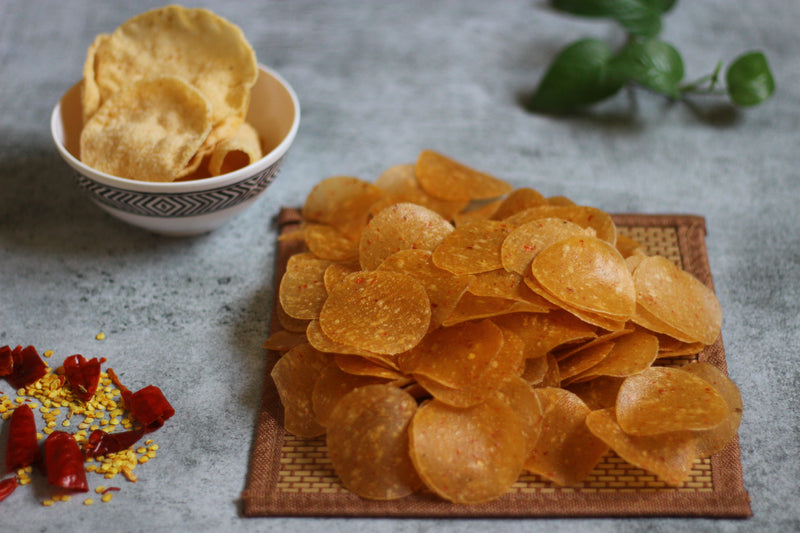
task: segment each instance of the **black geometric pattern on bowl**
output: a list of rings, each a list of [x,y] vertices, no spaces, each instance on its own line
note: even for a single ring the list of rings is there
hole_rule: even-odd
[[[252,198],[268,187],[277,176],[283,157],[261,172],[244,181],[216,189],[183,193],[154,193],[130,191],[100,184],[80,174],[75,174],[78,185],[88,193],[93,200],[121,211],[138,215],[165,218],[199,216],[235,206]]]

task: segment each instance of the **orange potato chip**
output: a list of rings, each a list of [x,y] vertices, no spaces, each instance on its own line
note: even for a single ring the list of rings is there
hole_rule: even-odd
[[[625,334],[615,339],[612,349],[605,358],[596,365],[576,376],[576,380],[591,379],[600,376],[623,377],[637,374],[649,368],[658,356],[659,346],[657,337],[643,330],[636,330],[630,333]]]
[[[687,431],[667,433],[654,436],[634,436],[626,434],[616,421],[613,407],[590,412],[586,418],[586,425],[593,434],[604,442],[622,458],[631,464],[653,473],[670,486],[680,486],[689,475],[696,456],[693,435]]]
[[[568,220],[553,218],[541,218],[518,226],[510,232],[502,244],[501,249],[501,260],[503,267],[508,271],[523,275],[529,271],[532,260],[537,254],[550,245],[568,237],[576,235],[591,235],[584,228]]]
[[[367,385],[386,384],[387,379],[371,376],[351,374],[343,371],[336,362],[330,362],[321,372],[315,383],[312,393],[312,407],[317,420],[322,426],[329,427],[331,413],[341,399],[351,391]]]
[[[306,221],[317,222],[328,224],[338,229],[344,234],[350,236],[357,236],[367,222],[370,208],[384,193],[379,187],[358,178],[346,176],[333,176],[323,180],[313,187],[307,197],[302,209],[302,216]]]
[[[548,313],[516,313],[494,318],[493,321],[500,326],[511,330],[521,337],[525,346],[525,358],[540,358],[558,347],[566,344],[589,340],[597,337],[596,328],[561,310],[556,310]]]
[[[729,413],[727,404],[719,392],[702,378],[679,368],[665,367],[651,367],[641,373],[626,378],[619,390],[615,407],[617,420],[625,433],[638,436],[647,436],[689,430],[706,430],[714,428],[724,422]]]
[[[378,358],[383,356],[369,352],[369,351],[345,344],[333,341],[321,328],[318,320],[312,320],[307,324],[306,335],[309,343],[315,348],[323,352],[334,354],[349,354]]]
[[[305,333],[310,320],[299,319],[289,316],[279,303],[274,309],[280,325],[286,330],[295,333]]]
[[[492,201],[482,202],[476,205],[470,204],[462,211],[454,215],[453,220],[455,226],[457,227],[474,221],[490,219],[499,207],[502,201],[500,200],[496,200]]]
[[[619,377],[600,376],[594,379],[580,382],[575,382],[565,386],[567,389],[577,395],[591,410],[595,410],[615,407],[618,391],[624,379]]]
[[[375,358],[370,358],[358,355],[346,354],[335,354],[334,359],[338,367],[346,373],[356,375],[377,377],[392,380],[400,380],[404,379],[404,375],[397,371],[395,365],[385,359]]]
[[[587,236],[575,236],[556,242],[536,255],[531,264],[532,275],[548,292],[567,305],[616,320],[626,320],[634,314],[636,303],[636,293],[632,277],[625,264],[624,260],[615,248],[599,238]]]
[[[500,203],[497,209],[491,218],[495,220],[503,220],[512,215],[529,208],[547,204],[546,198],[533,188],[518,188],[510,192]]]
[[[558,360],[559,372],[562,382],[568,382],[572,378],[602,363],[608,356],[614,346],[614,342],[603,342],[594,344],[576,351],[567,357]]]
[[[388,385],[367,385],[354,390],[339,400],[329,417],[329,426],[326,440],[332,464],[346,488],[365,498],[380,500],[391,500],[409,495],[423,486],[409,457],[409,424],[417,411],[416,399],[401,389]]]
[[[333,226],[327,224],[315,223],[309,223],[304,228],[304,239],[308,248],[313,254],[322,259],[345,262],[357,259],[358,255],[358,241],[349,237]]]
[[[545,313],[551,309],[538,303],[485,296],[475,296],[467,291],[461,298],[451,313],[442,322],[442,326],[451,326],[461,323],[486,318],[490,318],[519,313]]]
[[[372,218],[361,234],[359,246],[359,259],[364,270],[374,270],[387,258],[399,250],[413,249],[424,250],[434,250],[453,230],[453,226],[439,214],[425,207],[409,203],[400,203],[386,208]]]
[[[622,256],[626,259],[634,255],[641,256],[645,256],[645,247],[637,241],[624,235],[618,234],[617,236],[616,247]]]
[[[284,352],[300,344],[308,342],[305,334],[303,333],[293,332],[285,330],[279,330],[271,334],[263,346],[265,349]]]
[[[541,403],[537,394],[528,382],[519,376],[514,376],[504,382],[497,392],[500,396],[516,413],[521,423],[522,431],[527,443],[526,457],[531,454],[542,430],[543,415]]]
[[[453,201],[464,201],[496,198],[509,192],[513,189],[509,184],[485,173],[478,171],[431,150],[424,150],[418,157],[415,167],[415,173],[421,188],[433,197]]]
[[[500,252],[502,244],[511,229],[508,225],[501,221],[479,220],[458,227],[443,239],[439,245],[433,250],[433,262],[438,267],[458,275],[476,274],[502,268]]]
[[[573,206],[577,204],[574,201],[567,197],[562,195],[552,196],[547,198],[548,205],[561,206]]]
[[[325,433],[325,428],[319,424],[313,410],[312,394],[315,384],[321,373],[331,360],[331,356],[318,351],[308,344],[301,344],[286,352],[276,363],[271,371],[271,375],[284,408],[284,427],[289,433],[305,438],[312,438]]]
[[[336,262],[329,265],[324,274],[323,278],[325,287],[327,292],[330,292],[334,286],[348,275],[352,273],[360,270],[360,265],[356,262],[344,262],[346,263]]]
[[[687,272],[682,270],[666,258],[659,256],[651,256],[642,260],[633,273],[637,302],[647,311],[659,320],[681,332],[692,341],[700,341],[707,345],[713,344],[719,336],[722,318],[720,304],[712,289]]]
[[[712,455],[722,450],[736,435],[742,418],[743,404],[739,390],[732,380],[716,367],[706,362],[698,362],[685,365],[679,368],[703,379],[718,391],[727,405],[729,414],[723,423],[713,429],[697,431],[694,434],[698,456],[702,458]]]
[[[327,298],[327,293],[324,282],[324,274],[331,261],[318,258],[310,253],[301,253],[290,256],[286,269],[279,286],[279,300],[283,309],[288,315],[297,319],[311,320],[318,317]]]
[[[480,379],[503,346],[504,342],[503,331],[490,320],[436,329],[429,333],[416,347],[400,355],[398,363],[402,371],[409,374],[422,375],[445,386],[453,388],[466,388]]]
[[[465,200],[452,201],[444,200],[430,195],[421,188],[415,174],[415,166],[411,164],[401,164],[389,168],[378,177],[374,183],[386,192],[386,198],[393,203],[409,202],[426,207],[438,213],[444,218],[449,221],[469,203]],[[382,207],[388,207],[389,203]]]
[[[322,331],[335,342],[381,354],[394,354],[403,352],[413,347],[423,338],[429,327],[431,312],[429,299],[423,286],[412,278],[399,273],[387,271],[359,271],[349,275],[333,287],[321,310],[319,318]]]
[[[541,403],[543,418],[543,429],[532,453],[525,462],[525,469],[563,486],[574,485],[585,479],[591,472],[609,448],[605,443],[590,432],[585,423],[586,417],[591,411],[576,395],[564,389],[548,387],[535,389]]]
[[[435,400],[423,404],[413,417],[410,428],[410,454],[412,461],[425,485],[446,500],[458,503],[479,503],[494,499],[505,493],[512,485],[520,474],[525,458],[527,444],[519,417],[509,405],[498,397],[490,397],[484,402],[468,408],[456,408]]]
[[[633,323],[652,332],[660,334],[667,337],[671,337],[674,341],[689,344],[693,344],[700,341],[694,340],[688,335],[665,322],[655,315],[650,312],[639,303],[637,301],[635,313],[630,319]],[[703,347],[706,345],[702,343]]]
[[[415,279],[422,284],[426,291],[431,305],[431,327],[437,327],[442,324],[443,320],[450,315],[474,278],[470,276],[458,276],[437,267],[433,264],[431,252],[427,250],[409,249],[396,252],[387,258],[378,266],[377,270],[387,270],[405,274]]]
[[[548,357],[536,357],[534,358],[526,358],[524,362],[525,366],[520,377],[533,386],[540,384],[544,379],[548,371]]]
[[[505,219],[506,222],[514,226],[518,226],[531,221],[543,218],[557,218],[567,220],[587,229],[591,229],[595,231],[597,237],[614,245],[617,238],[617,228],[609,214],[595,207],[572,205],[548,205],[529,208],[519,212]]]

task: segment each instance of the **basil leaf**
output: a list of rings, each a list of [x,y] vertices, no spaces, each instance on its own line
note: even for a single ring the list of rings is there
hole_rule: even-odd
[[[530,111],[547,112],[560,112],[598,102],[611,96],[622,88],[624,81],[607,67],[614,53],[605,42],[597,39],[584,39],[570,44],[557,55],[545,74],[532,97],[526,102],[526,106]]]
[[[557,10],[575,15],[589,17],[605,17],[613,19],[620,23],[629,34],[641,37],[652,37],[661,32],[661,14],[673,7],[675,0],[551,0],[550,5]]]
[[[727,90],[732,101],[739,106],[751,106],[759,104],[770,97],[774,91],[775,87],[774,79],[768,65],[767,60],[763,53],[759,51],[752,51],[739,57],[727,68],[726,75]]]
[[[679,83],[684,75],[684,67],[682,59],[678,51],[670,45],[658,39],[652,39],[645,41],[633,41],[626,45],[611,62],[611,67],[624,77],[652,90],[674,98],[680,98]]]

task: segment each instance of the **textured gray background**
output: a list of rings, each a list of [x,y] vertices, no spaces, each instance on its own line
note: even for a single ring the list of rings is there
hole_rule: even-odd
[[[667,18],[663,35],[684,53],[688,78],[697,78],[746,49],[763,48],[770,60],[779,88],[770,103],[735,114],[714,98],[696,98],[693,107],[669,103],[649,93],[623,94],[588,113],[562,120],[525,114],[516,103],[518,95],[533,86],[558,48],[584,35],[618,40],[620,34],[604,23],[579,21],[549,12],[541,1],[381,2],[249,1],[201,2],[241,26],[262,62],[279,70],[296,88],[304,110],[299,135],[281,175],[256,206],[213,234],[190,239],[164,239],[121,224],[82,197],[52,145],[48,126],[50,110],[62,93],[79,79],[86,48],[97,33],[109,31],[155,2],[1,0],[0,5],[0,344],[31,344],[55,351],[57,361],[73,353],[106,357],[132,388],[157,383],[179,412],[155,437],[162,448],[156,461],[141,468],[138,485],[126,485],[110,504],[83,507],[78,500],[42,508],[43,487],[20,490],[0,505],[3,531],[143,530],[246,531],[485,531],[489,526],[499,531],[787,531],[800,529],[798,398],[800,309],[800,175],[796,153],[800,123],[800,3],[781,0],[681,2]],[[281,205],[299,203],[318,180],[336,173],[372,179],[390,165],[412,161],[422,148],[433,148],[522,186],[533,186],[547,195],[562,194],[612,212],[701,214],[707,218],[709,259],[724,312],[723,333],[730,373],[743,392],[745,412],[740,434],[745,481],[756,515],[747,521],[663,519],[621,520],[348,520],[244,519],[238,515],[262,383],[264,341],[271,303],[275,231],[269,223]],[[93,338],[101,330],[108,336],[102,343]]]

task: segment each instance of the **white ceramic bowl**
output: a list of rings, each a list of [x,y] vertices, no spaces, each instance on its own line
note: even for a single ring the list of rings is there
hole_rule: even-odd
[[[165,183],[144,182],[116,177],[90,168],[78,159],[80,130],[82,126],[79,82],[70,88],[54,108],[51,117],[51,132],[60,155],[73,170],[78,186],[100,207],[118,219],[156,233],[175,236],[195,235],[212,231],[253,204],[275,178],[287,153],[295,138],[300,122],[300,106],[294,90],[279,74],[265,66],[259,66],[259,77],[253,88],[247,119],[260,134],[265,153],[263,157],[251,165],[224,175],[202,179]]]

